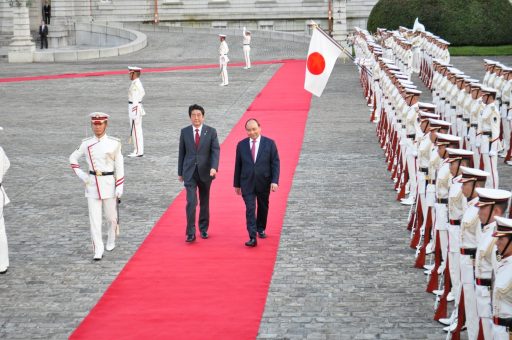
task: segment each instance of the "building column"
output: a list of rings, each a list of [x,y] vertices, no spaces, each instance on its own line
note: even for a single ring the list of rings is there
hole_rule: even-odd
[[[347,48],[346,39],[348,33],[347,22],[347,7],[346,0],[333,0],[333,38],[340,43]]]
[[[69,32],[73,29],[73,22],[72,18],[73,14],[73,1],[63,0],[51,0],[52,11],[51,24],[49,30],[48,38],[49,48],[57,48],[75,44],[70,40],[70,36]]]
[[[19,0],[20,6],[15,6],[12,8],[13,28],[13,35],[12,42],[9,46],[8,59],[10,63],[21,62],[33,62],[33,54],[35,50],[35,46],[30,33],[30,27],[29,10],[26,4],[26,0]]]
[[[9,5],[7,1],[0,1],[0,34],[12,34],[13,27],[12,20],[12,9]]]

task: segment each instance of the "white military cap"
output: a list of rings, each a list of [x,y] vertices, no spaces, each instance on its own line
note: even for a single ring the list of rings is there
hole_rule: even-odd
[[[456,74],[463,74],[463,71],[460,70],[454,67],[448,67],[448,69],[451,73]]]
[[[449,134],[439,133],[437,133],[437,136],[436,145],[451,145],[459,147],[460,145],[461,138],[457,136]]]
[[[438,114],[430,112],[428,112],[420,110],[419,112],[418,110],[419,117],[420,115],[420,120],[421,122],[426,121],[430,122],[429,118],[430,119],[438,119],[440,116]]]
[[[443,120],[437,119],[429,119],[430,124],[429,129],[434,130],[440,129],[443,128],[449,128],[451,125],[451,123]]]
[[[421,109],[425,109],[429,110],[437,108],[436,107],[436,105],[431,103],[421,102],[419,102],[417,103],[419,108]]]
[[[218,34],[219,37],[223,37],[226,38],[226,35],[224,34]]]
[[[453,162],[457,160],[460,160],[465,159],[469,160],[473,158],[473,153],[474,152],[463,149],[457,148],[458,149],[452,148],[447,148],[448,156],[447,162]]]
[[[496,226],[494,231],[492,235],[494,237],[499,237],[508,236],[512,235],[512,219],[499,216],[495,216]]]
[[[495,89],[490,87],[482,86],[481,89],[484,92],[492,93],[494,94],[498,91]]]
[[[489,59],[482,59],[485,61],[483,62],[490,65],[494,65],[498,63],[498,61],[491,60]]]
[[[423,92],[414,88],[408,87],[406,87],[405,90],[406,93],[412,95],[419,95]]]
[[[476,188],[475,191],[479,197],[479,201],[476,206],[480,207],[492,204],[506,203],[512,195],[510,191],[500,189],[482,188]]]
[[[128,70],[131,71],[139,72],[143,69],[142,68],[135,66],[128,66]]]
[[[477,83],[480,81],[477,79],[472,78],[468,78],[465,80],[471,83]]]
[[[90,113],[89,116],[91,118],[91,122],[94,124],[100,124],[104,122],[108,121],[109,115],[105,113],[101,112],[92,112],[94,113]]]
[[[487,177],[491,176],[488,172],[475,168],[474,168],[462,166],[460,168],[462,176],[459,180],[459,182],[463,183],[471,181],[486,181]]]

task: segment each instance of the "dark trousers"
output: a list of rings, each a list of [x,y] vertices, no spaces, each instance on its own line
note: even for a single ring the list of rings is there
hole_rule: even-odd
[[[48,40],[46,35],[41,35],[40,38],[41,42],[40,46],[41,44],[41,49],[43,49],[43,42],[46,49],[47,47],[48,49]]]
[[[197,202],[197,191],[199,191],[200,212],[199,215],[199,230],[202,232],[207,232],[209,225],[209,201],[211,181],[205,182],[201,181],[197,168],[197,167],[191,180],[185,183],[185,185],[187,196],[186,212],[187,218],[187,222],[186,235],[195,235],[196,230],[195,227],[196,210]]]
[[[261,232],[265,231],[267,223],[267,219],[269,206],[269,200],[270,190],[265,192],[244,193],[243,196],[246,208],[246,221],[248,233],[250,238],[256,238],[257,232]],[[256,204],[257,206],[257,212],[256,209]]]
[[[50,20],[51,16],[50,14],[46,14],[45,12],[44,16],[44,20],[47,25],[50,25]]]

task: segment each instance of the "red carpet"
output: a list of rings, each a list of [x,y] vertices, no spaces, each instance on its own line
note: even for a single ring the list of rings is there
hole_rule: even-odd
[[[96,305],[71,336],[72,339],[254,339],[257,335],[275,262],[281,230],[293,177],[300,153],[307,116],[312,95],[303,90],[305,61],[285,62],[255,100],[221,146],[221,161],[218,177],[212,185],[210,235],[208,240],[197,239],[193,244],[185,243],[185,194],[183,190],[154,227],[146,239]],[[236,142],[246,137],[244,126],[246,119],[256,117],[262,125],[262,134],[274,139],[277,144],[281,160],[281,175],[279,192],[271,194],[267,239],[260,240],[256,248],[245,247],[244,243],[248,238],[245,223],[245,209],[242,198],[236,195],[232,186]]]
[[[45,80],[64,79],[75,78],[94,77],[114,75],[122,75],[128,73],[127,69],[119,70],[101,71],[78,73],[70,73],[50,75],[44,75],[20,77],[12,77],[0,78],[0,83],[35,81]],[[144,68],[143,73],[163,72],[167,72],[188,70],[197,69],[218,68],[219,64],[212,64],[208,65],[193,65],[179,66],[156,68]],[[271,60],[269,61],[258,61],[251,63],[254,65],[272,64],[286,62],[286,60]],[[245,63],[230,63],[228,67],[240,67],[245,66]]]

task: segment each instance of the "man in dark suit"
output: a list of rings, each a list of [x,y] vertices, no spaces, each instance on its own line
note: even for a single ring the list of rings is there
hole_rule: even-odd
[[[43,16],[43,20],[49,25],[50,25],[51,13],[51,6],[47,0],[43,6],[42,11]]]
[[[41,42],[40,45],[42,50],[44,45],[47,49],[48,47],[48,42],[47,38],[48,32],[48,26],[46,25],[44,20],[43,19],[39,28],[39,33]]]
[[[208,238],[209,216],[209,204],[210,188],[212,181],[215,177],[218,170],[220,152],[220,148],[216,130],[209,126],[203,124],[205,111],[201,106],[194,104],[189,107],[189,115],[192,125],[184,128],[181,131],[179,146],[178,172],[179,180],[184,183],[187,194],[186,214],[187,214],[186,242],[193,242],[196,238],[195,234],[196,232],[195,222],[197,201],[197,191],[199,191],[200,210],[199,219],[199,228],[201,237],[204,239]]]
[[[245,127],[249,137],[239,142],[237,146],[236,153],[234,177],[234,182],[235,192],[243,197],[246,207],[246,222],[250,240],[244,244],[252,248],[257,245],[257,235],[261,238],[266,238],[265,232],[267,221],[270,191],[274,192],[278,189],[278,185],[280,170],[280,161],[276,145],[274,141],[261,135],[261,128],[259,123],[256,119],[252,118],[246,122]],[[256,211],[256,202],[257,204],[257,214]]]

